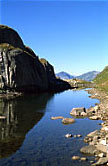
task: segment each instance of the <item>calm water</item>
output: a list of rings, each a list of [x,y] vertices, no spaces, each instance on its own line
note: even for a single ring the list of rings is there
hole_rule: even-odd
[[[94,106],[95,103],[99,102],[98,100],[89,98],[87,92],[83,91],[85,90],[75,91],[70,90],[64,92],[52,95],[50,94],[44,94],[35,96],[25,97],[18,98],[17,100],[8,100],[10,101],[2,100],[0,102],[0,115],[4,115],[7,116],[7,120],[1,120],[0,123],[0,166],[86,166],[90,165],[89,161],[94,157],[89,157],[89,160],[86,162],[72,161],[71,158],[74,155],[84,156],[80,152],[80,148],[86,144],[83,141],[84,136],[90,132],[96,129],[100,129],[99,123],[102,121],[92,121],[87,118],[81,119],[76,119],[76,122],[74,124],[64,125],[62,124],[61,120],[51,120],[50,117],[53,116],[58,116],[71,117],[70,112],[73,107],[87,107]],[[80,138],[73,138],[67,139],[63,136],[68,133],[75,134],[80,134],[83,136]]]

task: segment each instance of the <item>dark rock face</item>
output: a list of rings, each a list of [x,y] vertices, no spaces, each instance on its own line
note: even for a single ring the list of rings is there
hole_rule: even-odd
[[[40,58],[40,61],[44,68],[46,72],[48,83],[48,90],[54,92],[56,92],[63,91],[63,90],[71,88],[71,86],[66,82],[60,79],[57,79],[55,75],[54,68],[50,63],[49,65],[49,62],[42,58],[41,60]]]
[[[15,47],[17,47],[23,49],[24,49],[24,45],[22,40],[16,31],[7,26],[1,25],[0,26],[0,43],[6,43],[10,44]]]
[[[49,84],[54,81],[56,80],[56,76],[55,75],[53,66],[50,64],[49,63],[49,62],[44,59],[40,59],[40,61],[42,64],[46,72],[48,81]]]
[[[53,66],[47,62],[44,58],[39,60],[38,58],[32,50],[24,45],[20,37],[17,33],[17,32],[10,28],[6,26],[0,26],[0,88],[4,90],[12,90],[20,92],[29,93],[34,93],[42,91],[49,91],[47,90],[54,91],[63,90],[69,88],[69,84],[65,82],[60,80],[61,79],[56,79],[54,71]]]
[[[12,45],[3,44],[1,45],[0,46],[0,54],[1,52],[0,59],[0,74],[1,72],[0,79],[0,86],[1,88],[10,89],[14,89],[18,91],[25,92],[32,92],[43,91],[48,89],[48,83],[45,70],[44,69],[38,58],[33,56],[27,52],[21,49],[10,46]]]

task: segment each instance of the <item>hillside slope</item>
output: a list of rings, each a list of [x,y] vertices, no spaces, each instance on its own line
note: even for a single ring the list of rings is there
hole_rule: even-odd
[[[100,75],[99,73],[93,81],[98,85],[96,86],[100,87],[102,89],[107,91],[108,89],[108,67],[107,65],[101,73],[100,71]]]

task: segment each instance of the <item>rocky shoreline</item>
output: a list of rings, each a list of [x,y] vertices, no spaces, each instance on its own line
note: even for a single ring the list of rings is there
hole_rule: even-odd
[[[90,119],[91,120],[102,120],[103,122],[99,124],[102,127],[98,130],[96,130],[90,133],[84,138],[84,142],[88,144],[88,145],[81,148],[80,151],[82,153],[85,155],[84,160],[82,159],[78,156],[72,156],[72,160],[76,160],[85,161],[87,160],[87,154],[88,156],[90,155],[95,156],[95,160],[94,161],[90,161],[90,163],[92,166],[101,165],[108,165],[108,94],[95,88],[91,88],[93,89],[85,90],[91,95],[88,97],[97,99],[101,102],[100,103],[96,103],[94,107],[91,107],[87,109],[83,107],[77,108],[73,108],[70,113],[74,119],[69,118],[65,118],[61,116],[55,117],[51,117],[52,120],[61,119],[62,119],[62,123],[65,119],[67,120],[66,123],[71,125],[70,120],[72,120],[72,123],[75,122],[75,118],[84,118],[86,117]],[[69,133],[64,136],[67,138],[73,137],[72,136],[72,134]],[[78,137],[80,136],[75,136]]]
[[[80,152],[87,155],[94,155],[95,157],[96,163],[95,161],[92,165],[94,166],[99,165],[108,165],[108,94],[95,88],[87,90],[89,94],[91,94],[90,98],[95,98],[100,100],[100,103],[95,105],[95,106],[85,110],[84,109],[80,111],[81,113],[81,111],[85,113],[84,116],[89,117],[89,119],[94,120],[103,120],[103,122],[99,125],[101,125],[101,129],[100,130],[96,130],[90,133],[84,138],[84,142],[89,144],[87,145],[89,146],[85,146],[80,149]],[[83,117],[83,114],[82,115]]]

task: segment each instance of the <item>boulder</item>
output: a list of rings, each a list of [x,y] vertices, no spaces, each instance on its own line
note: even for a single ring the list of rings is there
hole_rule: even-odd
[[[97,154],[97,150],[96,146],[92,145],[87,145],[89,146],[85,146],[80,149],[81,154],[82,153],[94,155],[96,152]]]
[[[87,113],[85,112],[81,112],[81,115],[80,116],[86,117],[87,115]]]
[[[75,122],[75,119],[69,118],[63,118],[62,123],[65,124],[71,124]]]
[[[98,143],[96,146],[97,150],[101,151],[99,152],[107,153],[107,146],[101,143]]]
[[[108,126],[105,126],[100,129],[103,131],[108,131]]]
[[[80,107],[78,108],[73,108],[70,113],[72,116],[87,116],[86,109],[84,107]]]
[[[100,107],[101,106],[97,105],[93,107],[91,107],[88,109],[87,110],[88,113],[92,115],[94,115],[99,112],[100,108]]]
[[[87,135],[88,137],[92,137],[96,136],[99,132],[100,131],[96,130],[92,132]]]
[[[95,105],[97,106],[94,106],[94,111],[96,112],[100,110],[100,109],[99,105]]]
[[[108,163],[108,157],[103,157],[99,159],[96,163],[92,164],[92,166],[102,165]]]
[[[98,157],[103,158],[101,157],[105,157],[105,154],[104,153],[100,153],[99,152]]]
[[[89,119],[92,120],[99,120],[100,118],[101,117],[94,115],[96,116],[90,116]]]

